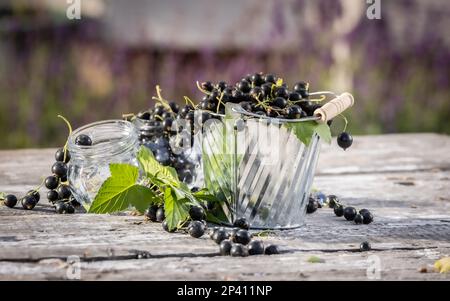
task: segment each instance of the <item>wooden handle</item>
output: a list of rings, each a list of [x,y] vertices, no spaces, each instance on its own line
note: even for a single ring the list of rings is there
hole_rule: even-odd
[[[323,123],[328,121],[332,119],[350,107],[354,105],[354,98],[350,93],[346,92],[340,95],[324,105],[320,108],[314,111],[314,115],[321,118],[317,121]]]

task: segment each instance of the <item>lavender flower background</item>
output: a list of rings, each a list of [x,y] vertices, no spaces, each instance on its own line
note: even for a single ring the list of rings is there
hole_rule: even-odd
[[[0,1],[0,134],[2,138],[0,148],[53,147],[63,144],[67,134],[64,124],[56,116],[63,113],[76,127],[96,120],[118,118],[124,113],[137,112],[152,106],[155,84],[161,85],[165,98],[183,103],[183,94],[197,100],[201,95],[194,81],[223,80],[233,83],[248,73],[263,71],[281,75],[290,85],[299,80],[309,81],[313,90],[351,91],[358,103],[348,114],[351,134],[372,134],[402,132],[436,132],[450,134],[450,2],[445,0],[412,0],[382,1],[382,20],[367,20],[365,1],[353,0],[292,0],[280,1],[156,0],[152,1],[82,0],[82,20],[67,20],[65,12],[66,0],[41,0],[36,1]],[[334,122],[334,132],[342,130],[343,122]]]

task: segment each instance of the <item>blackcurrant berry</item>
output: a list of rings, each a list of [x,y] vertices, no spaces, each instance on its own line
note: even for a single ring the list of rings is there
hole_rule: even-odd
[[[250,79],[251,79],[251,81],[255,86],[259,86],[264,83],[264,79],[262,75],[260,73],[256,73],[252,75]]]
[[[355,218],[357,214],[357,212],[355,208],[353,207],[347,207],[345,208],[344,209],[344,215],[345,219],[349,221],[353,221]]]
[[[232,249],[232,244],[230,240],[226,239],[221,242],[219,247],[220,251],[220,254],[224,256],[226,255],[230,255],[231,247]]]
[[[354,220],[355,224],[362,224],[363,222],[363,216],[360,214],[356,214],[356,217],[355,215]]]
[[[171,233],[175,232],[176,229],[169,230],[168,222],[165,220],[162,222],[162,228],[167,232]]]
[[[90,137],[89,136],[84,134],[81,134],[77,136],[75,140],[75,144],[82,146],[90,146],[92,145],[92,141]]]
[[[250,112],[252,109],[251,103],[249,102],[240,102],[239,104],[242,108],[243,109],[246,111]]]
[[[71,191],[68,185],[65,185],[63,184],[59,186],[56,191],[58,192],[60,200],[61,199],[68,199],[71,195]]]
[[[373,248],[371,248],[371,244],[367,241],[365,241],[360,244],[360,248],[359,248],[361,252],[369,251]]]
[[[244,93],[248,93],[250,91],[251,87],[250,83],[247,81],[240,81],[237,86],[237,87],[240,91]]]
[[[31,195],[26,195],[21,199],[21,203],[22,207],[26,210],[32,210],[36,206],[37,202],[35,198]]]
[[[62,182],[67,182],[68,178],[67,179],[67,174],[63,175],[60,179],[60,183],[61,182],[64,183]]]
[[[9,194],[10,195],[6,195],[3,201],[5,205],[6,206],[10,208],[14,208],[18,201],[17,197],[15,195]]]
[[[272,85],[274,84],[270,83],[266,83],[261,86],[262,96],[265,97],[271,97],[272,89]]]
[[[188,232],[192,237],[197,238],[201,237],[205,232],[205,227],[204,223],[201,222],[196,220],[191,222],[188,229]]]
[[[263,94],[263,89],[262,91],[261,87],[257,86],[253,88],[252,88],[249,93],[253,98],[257,99],[261,99],[261,95]]]
[[[236,219],[233,224],[233,226],[242,229],[247,230],[251,227],[250,226],[248,222],[245,217],[241,217],[241,218]]]
[[[342,205],[338,204],[334,207],[334,212],[336,216],[340,217],[344,215],[344,209]]]
[[[289,94],[288,90],[284,87],[277,87],[275,90],[275,95],[276,97],[280,97],[286,99],[287,99],[289,98]]]
[[[69,197],[69,204],[73,206],[75,208],[79,208],[81,205],[81,203],[77,201],[73,195]]]
[[[362,209],[360,212],[361,216],[362,214],[363,219],[363,223],[365,224],[369,224],[373,221],[373,217],[372,213],[368,210],[366,209]]]
[[[293,90],[299,93],[302,91],[308,90],[307,89],[308,84],[305,82],[301,81],[301,82],[296,83],[293,88]]]
[[[165,111],[166,111],[163,105],[158,103],[159,104],[156,104],[154,109],[153,114],[157,116],[162,116]]]
[[[61,162],[55,162],[52,167],[52,173],[61,178],[62,177],[67,175],[67,166],[65,163]]]
[[[219,244],[224,240],[229,238],[229,233],[225,230],[226,229],[220,228],[216,230],[215,230],[213,234],[212,235],[212,239],[215,243]]]
[[[297,92],[291,92],[289,95],[289,100],[292,101],[298,101],[302,99],[301,95]]]
[[[166,132],[170,132],[172,130],[173,118],[167,118],[163,120],[161,126],[162,124],[162,126]]]
[[[186,105],[181,109],[180,113],[182,114],[179,114],[183,117],[187,116],[187,114],[191,111],[195,109],[190,105]]]
[[[156,221],[159,222],[163,222],[165,219],[165,212],[163,207],[159,207],[156,212]]]
[[[248,250],[244,245],[237,243],[233,243],[230,250],[230,255],[234,257],[247,257],[248,255]]]
[[[224,91],[227,87],[228,86],[226,82],[224,81],[220,81],[219,83],[218,81],[217,87],[219,90],[220,91]]]
[[[67,206],[66,209],[67,214],[73,214],[75,213],[75,209],[74,206],[73,206],[70,204],[65,205]]]
[[[303,112],[301,108],[297,105],[294,105],[287,108],[287,117],[290,119],[300,119],[302,116],[302,112]]]
[[[233,240],[235,243],[239,243],[245,245],[246,245],[250,242],[252,237],[250,233],[246,230],[245,230],[242,229],[237,231],[235,237],[234,235]]]
[[[45,187],[48,189],[53,190],[57,188],[59,184],[59,179],[57,177],[53,176],[50,176],[46,178],[44,184],[45,182]]]
[[[262,241],[256,240],[252,240],[248,245],[248,249],[249,255],[260,255],[264,254],[264,243],[263,245]]]
[[[282,109],[284,109],[287,105],[288,103],[286,99],[282,97],[276,97],[272,102],[273,105]]]
[[[57,150],[55,154],[55,160],[59,162],[69,163],[68,162],[70,161],[71,157],[70,153],[67,149],[65,154],[64,149],[65,148],[61,148]]]
[[[48,191],[47,195],[47,199],[51,202],[55,202],[55,201],[59,200],[59,194],[58,192],[54,190],[49,190],[51,191]]]
[[[144,215],[146,215],[144,216],[150,220],[150,221],[155,222],[157,221],[156,212],[157,214],[158,206],[156,205],[150,205],[149,209],[147,209]]]
[[[55,206],[55,210],[57,214],[65,214],[67,211],[67,204],[63,202],[57,202]]]
[[[187,169],[184,169],[179,172],[179,177],[182,182],[189,184],[194,180],[191,170]]]
[[[330,208],[334,208],[338,205],[339,205],[340,202],[337,196],[335,195],[328,195],[327,197],[328,205]]]
[[[37,203],[40,201],[40,193],[38,191],[34,190],[31,190],[27,192],[27,195],[30,195],[34,197]]]
[[[201,220],[205,219],[206,215],[204,209],[200,206],[191,206],[190,211],[189,209],[189,214],[192,220]]]
[[[140,112],[137,114],[137,118],[145,120],[149,120],[151,115],[150,112],[146,111],[142,112]],[[58,159],[57,161],[59,161]]]
[[[169,102],[169,105],[173,113],[177,114],[179,111],[179,105],[175,102],[171,101],[173,102]]]
[[[349,133],[345,132],[342,132],[342,133],[338,135],[337,140],[338,145],[345,150],[351,146],[353,142],[353,138],[352,137]]]
[[[318,208],[318,201],[311,197],[309,197],[309,199],[308,203],[306,207],[306,212],[309,214],[314,213]]]
[[[279,254],[279,250],[277,246],[275,245],[270,245],[265,248],[265,254],[268,255],[274,255]]]
[[[276,82],[276,77],[272,74],[266,74],[264,78],[264,81],[267,83],[271,83],[275,84]]]
[[[201,83],[201,85],[202,89],[207,91],[209,92],[213,90],[214,88],[213,84],[209,81],[208,81]]]

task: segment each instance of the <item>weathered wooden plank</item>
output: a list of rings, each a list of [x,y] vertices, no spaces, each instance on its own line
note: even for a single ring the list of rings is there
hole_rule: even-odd
[[[305,226],[299,229],[274,233],[261,239],[278,244],[283,251],[282,255],[238,259],[217,256],[217,246],[205,237],[195,240],[183,234],[170,234],[163,232],[159,224],[144,222],[142,217],[126,215],[55,215],[44,199],[33,212],[0,207],[0,279],[65,279],[67,270],[66,257],[72,255],[81,257],[82,279],[242,279],[249,280],[274,279],[287,280],[365,279],[369,255],[375,255],[381,261],[381,279],[449,279],[447,275],[417,272],[420,267],[430,265],[438,258],[450,255],[450,178],[449,137],[431,134],[416,135],[395,135],[355,138],[355,145],[347,152],[337,150],[335,146],[324,146],[314,186],[326,192],[339,195],[345,203],[353,206],[370,208],[376,216],[372,225],[355,225],[335,216],[330,209],[322,209],[307,218]],[[22,193],[36,185],[36,179],[47,174],[52,161],[54,150],[0,151],[0,191]],[[363,240],[370,240],[374,249],[371,253],[354,252]],[[323,263],[309,263],[306,259],[315,254],[326,261]],[[146,254],[149,258],[137,260],[138,254]]]

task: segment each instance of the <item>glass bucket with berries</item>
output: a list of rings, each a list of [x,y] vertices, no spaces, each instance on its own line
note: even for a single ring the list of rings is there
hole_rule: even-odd
[[[71,159],[68,166],[68,180],[73,194],[78,201],[88,210],[97,193],[104,182],[111,175],[109,165],[112,163],[124,163],[138,166],[138,162],[136,156],[139,146],[138,132],[135,126],[130,122],[122,120],[107,120],[88,124],[76,130],[69,136],[68,143],[68,150],[71,155]]]
[[[353,104],[354,100],[351,94],[345,93],[338,96],[330,92],[317,92],[309,95],[318,95],[322,99],[331,97],[329,102],[322,106],[317,106],[313,112],[304,114],[301,109],[292,113],[288,110],[297,110],[297,106],[282,104],[272,105],[278,98],[252,103],[227,103],[226,108],[226,116],[221,120],[215,120],[204,127],[202,140],[203,154],[202,160],[206,187],[223,202],[212,208],[213,215],[226,224],[232,224],[239,218],[245,217],[253,229],[288,229],[303,225],[315,170],[319,156],[321,141],[331,141],[330,121]],[[262,109],[255,110],[255,104]],[[275,115],[270,112],[276,110]]]

